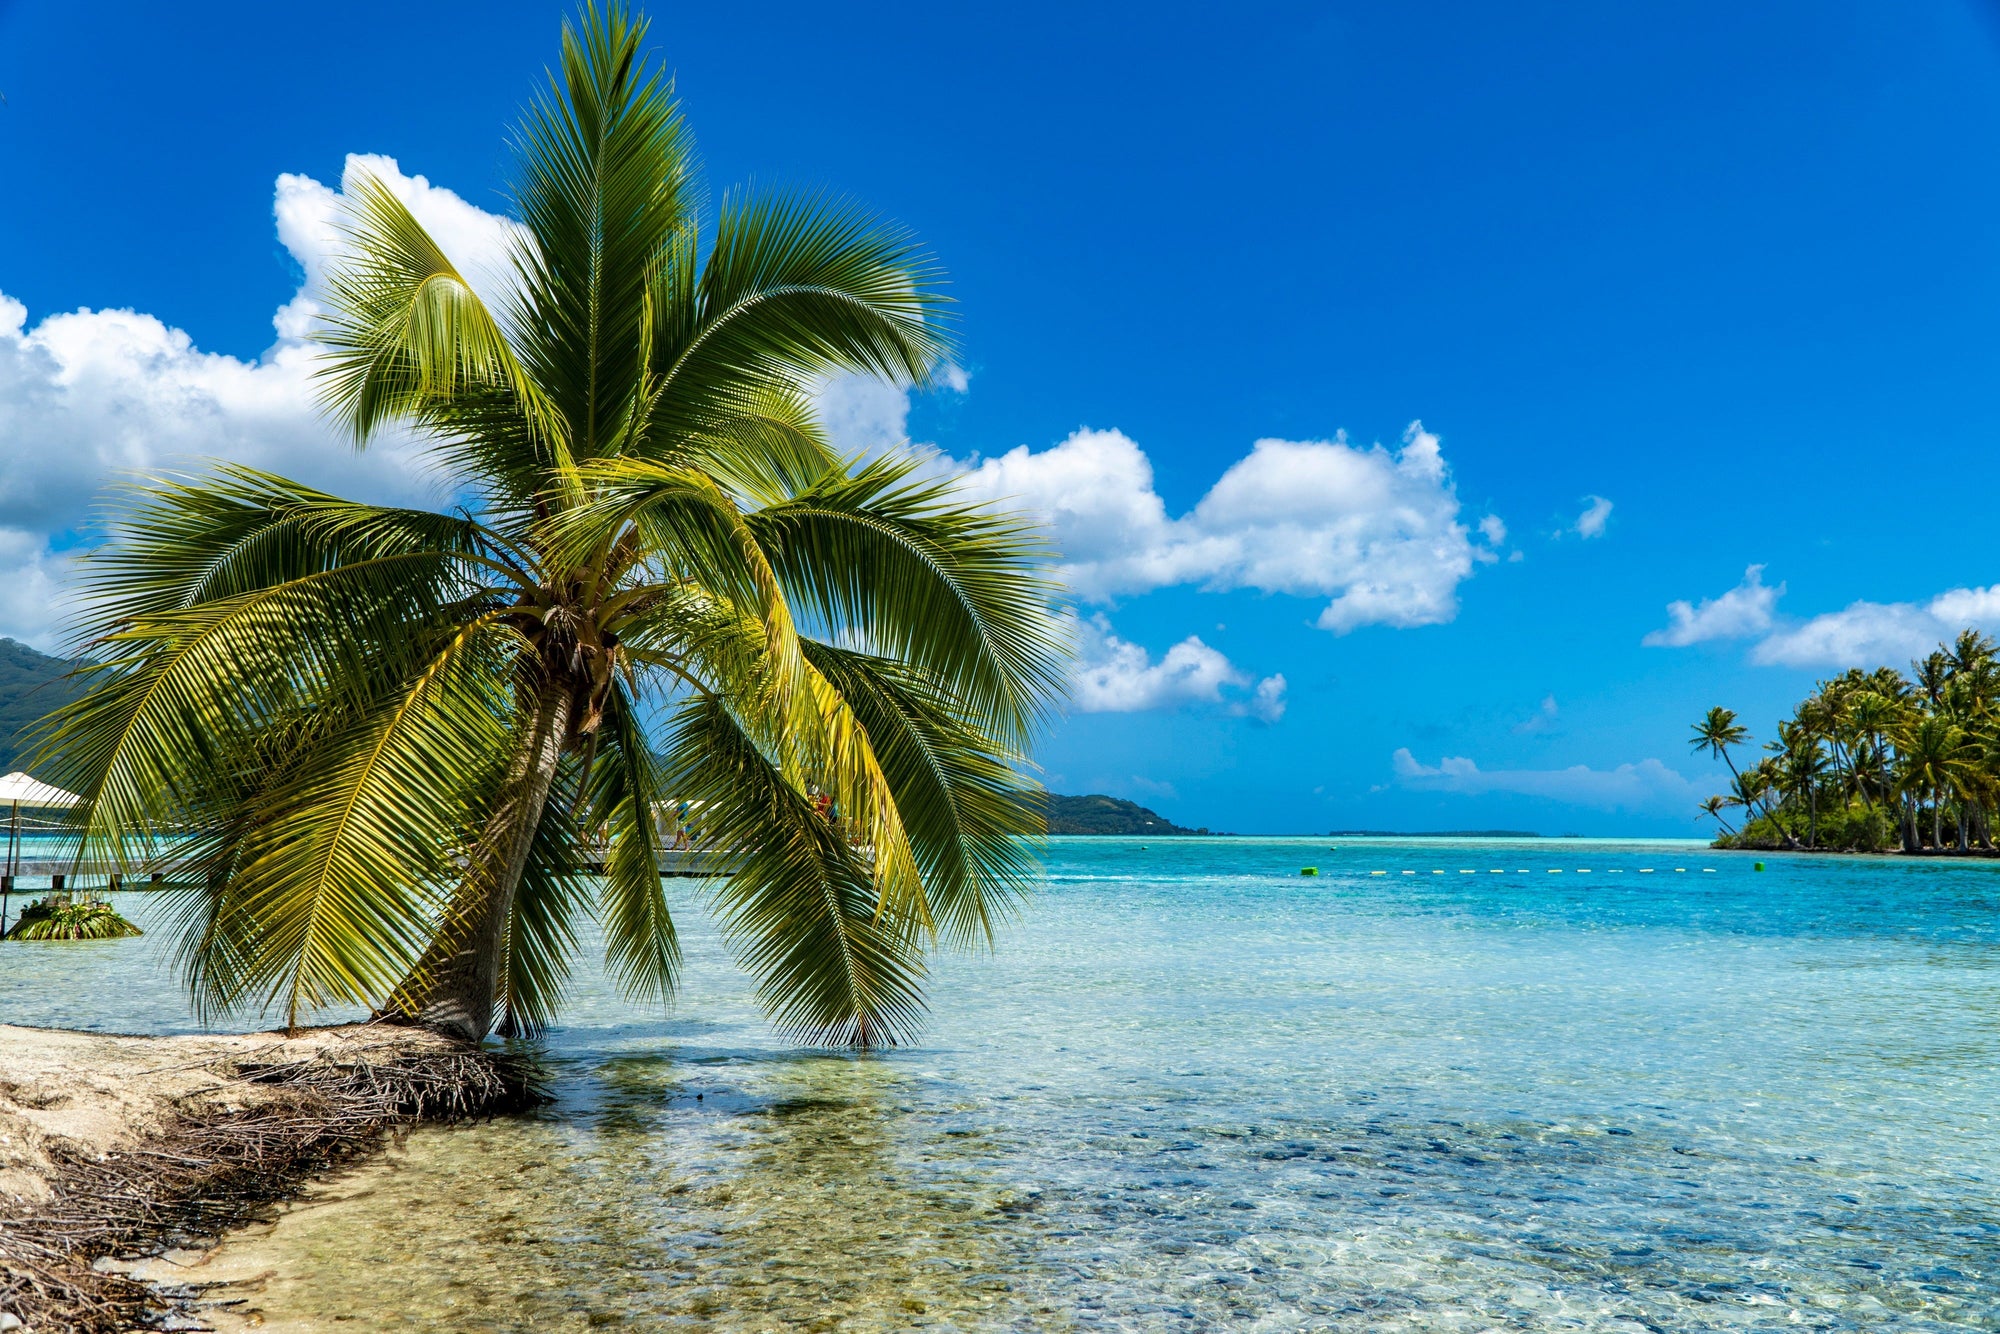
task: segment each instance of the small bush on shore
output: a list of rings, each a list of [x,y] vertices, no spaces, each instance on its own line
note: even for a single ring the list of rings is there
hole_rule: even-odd
[[[94,899],[73,899],[67,894],[53,894],[46,898],[31,902],[24,908],[16,925],[7,932],[6,938],[14,940],[96,940],[139,936],[143,933],[108,904]]]

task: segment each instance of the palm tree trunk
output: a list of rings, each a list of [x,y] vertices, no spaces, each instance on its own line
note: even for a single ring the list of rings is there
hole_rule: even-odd
[[[1741,775],[1729,755],[1726,747],[1720,747],[1718,752],[1731,773],[1733,781],[1739,792],[1743,791]],[[1746,801],[1746,809],[1748,813],[1746,820],[1746,830],[1750,820],[1756,818],[1757,813],[1754,803]],[[1770,813],[1767,796],[1765,814],[1768,818]]]
[[[1941,828],[1942,806],[1942,789],[1934,789],[1932,805],[1932,851],[1943,851]]]
[[[451,919],[391,1001],[386,1016],[469,1041],[480,1041],[491,1031],[508,924],[520,881],[567,742],[575,695],[567,683],[552,680],[540,693],[526,743],[517,757],[452,906]]]

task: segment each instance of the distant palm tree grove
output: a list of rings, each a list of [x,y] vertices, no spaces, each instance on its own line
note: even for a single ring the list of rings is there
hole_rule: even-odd
[[[635,17],[587,8],[516,135],[512,283],[489,301],[385,182],[350,175],[345,254],[329,270],[321,331],[323,404],[357,441],[412,430],[463,507],[447,513],[355,503],[241,466],[141,485],[86,571],[84,694],[43,724],[41,774],[81,795],[76,836],[116,866],[172,848],[180,955],[203,1013],[273,1006],[292,1023],[326,1006],[359,1006],[465,1038],[536,1031],[555,1015],[586,934],[601,937],[606,970],[633,995],[664,1004],[679,984],[682,951],[660,872],[671,856],[702,858],[710,908],[780,1028],[808,1041],[869,1047],[898,1041],[920,1020],[928,946],[982,940],[1035,874],[1041,804],[1025,758],[1064,676],[1043,540],[1035,526],[961,497],[906,450],[861,460],[835,451],[815,411],[815,387],[842,373],[922,386],[949,364],[939,272],[903,230],[819,193],[733,191],[708,204],[689,128]]]
[[[1908,676],[1885,666],[1866,673],[1856,668],[1818,685],[1778,727],[1756,762],[1739,762],[1734,752],[1751,746],[1751,737],[1730,709],[1714,707],[1693,728],[1692,748],[1722,758],[1732,774],[1732,792],[1707,798],[1700,809],[1718,823],[1720,846],[1774,849],[1994,853],[1994,813],[2000,806],[2000,663],[1993,640],[1971,629],[1912,665]]]

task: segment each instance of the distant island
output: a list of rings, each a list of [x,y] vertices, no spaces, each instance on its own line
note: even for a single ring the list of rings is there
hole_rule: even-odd
[[[0,774],[19,768],[26,746],[22,731],[47,713],[74,698],[76,691],[73,683],[62,680],[73,664],[42,653],[9,638],[0,637]]]
[[[1206,827],[1190,828],[1180,826],[1155,812],[1136,803],[1102,794],[1072,796],[1050,793],[1046,798],[1048,832],[1053,835],[1093,835],[1222,836]]]
[[[1381,830],[1347,829],[1329,831],[1328,837],[1353,837],[1440,838],[1444,837],[1514,839],[1535,839],[1543,837],[1539,832],[1495,829],[1483,830],[1403,831]],[[1561,837],[1581,837],[1574,834],[1566,834]]]

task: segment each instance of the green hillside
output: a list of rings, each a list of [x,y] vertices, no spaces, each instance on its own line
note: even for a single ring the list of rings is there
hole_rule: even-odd
[[[70,700],[75,689],[61,679],[70,665],[64,660],[42,654],[11,639],[0,637],[0,774],[19,769],[24,749],[21,731],[53,709]]]
[[[1192,829],[1180,826],[1151,810],[1133,802],[1100,794],[1069,796],[1050,793],[1047,797],[1048,830],[1051,834],[1094,835],[1153,835],[1162,836],[1207,835],[1212,832],[1205,827]]]

